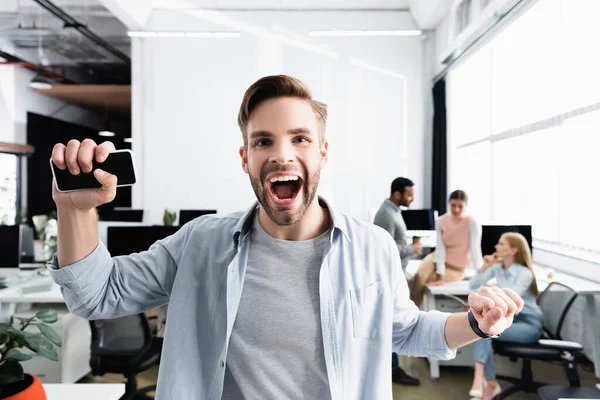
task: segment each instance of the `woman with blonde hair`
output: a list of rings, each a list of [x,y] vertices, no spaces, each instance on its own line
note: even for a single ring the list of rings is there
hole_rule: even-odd
[[[467,194],[461,190],[454,190],[449,197],[449,204],[450,212],[439,217],[436,223],[436,247],[434,252],[425,257],[417,272],[409,281],[410,298],[419,308],[422,302],[426,285],[441,285],[445,282],[459,281],[464,278],[466,268],[471,267],[477,270],[481,265],[482,261],[481,250],[481,226],[466,211],[468,200]]]
[[[484,263],[480,270],[470,281],[469,285],[471,290],[478,290],[494,277],[498,287],[509,288],[516,292],[524,301],[524,307],[520,313],[515,315],[512,325],[499,337],[492,340],[522,343],[536,343],[542,335],[542,310],[537,304],[538,290],[532,263],[532,258],[529,246],[524,236],[518,233],[511,232],[503,234],[495,247],[496,251],[493,255],[484,256]],[[491,341],[481,339],[474,343],[475,357],[475,370],[473,384],[469,394],[474,399],[491,399],[501,392],[500,387],[496,381],[494,355]]]

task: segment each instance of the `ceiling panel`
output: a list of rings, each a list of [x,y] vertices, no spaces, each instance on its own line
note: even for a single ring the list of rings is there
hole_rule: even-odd
[[[184,5],[188,5],[192,7],[218,9],[291,9],[406,9],[409,5],[409,0],[304,0],[300,1],[296,0],[187,0],[183,1],[161,0],[153,0],[153,6],[156,8],[180,8]]]

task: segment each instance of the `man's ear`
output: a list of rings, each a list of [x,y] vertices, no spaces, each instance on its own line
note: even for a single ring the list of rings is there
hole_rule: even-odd
[[[241,146],[239,150],[240,158],[241,156],[242,167],[243,171],[247,174],[249,174],[248,165],[248,157],[247,150],[245,146]]]
[[[320,152],[321,157],[320,166],[322,168],[324,168],[327,162],[328,158],[328,141],[325,140],[321,145]]]

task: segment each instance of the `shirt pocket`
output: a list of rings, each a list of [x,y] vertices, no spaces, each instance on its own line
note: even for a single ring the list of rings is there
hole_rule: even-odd
[[[384,310],[384,304],[383,285],[380,280],[367,286],[350,290],[350,295],[352,314],[354,337],[356,338],[369,339],[373,340],[382,338]]]

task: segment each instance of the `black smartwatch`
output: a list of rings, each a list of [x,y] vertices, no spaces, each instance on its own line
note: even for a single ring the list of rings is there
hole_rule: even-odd
[[[473,331],[480,337],[484,339],[492,339],[497,338],[501,335],[491,335],[484,332],[480,329],[478,323],[471,310],[469,309],[468,313],[468,317],[469,323]]]

